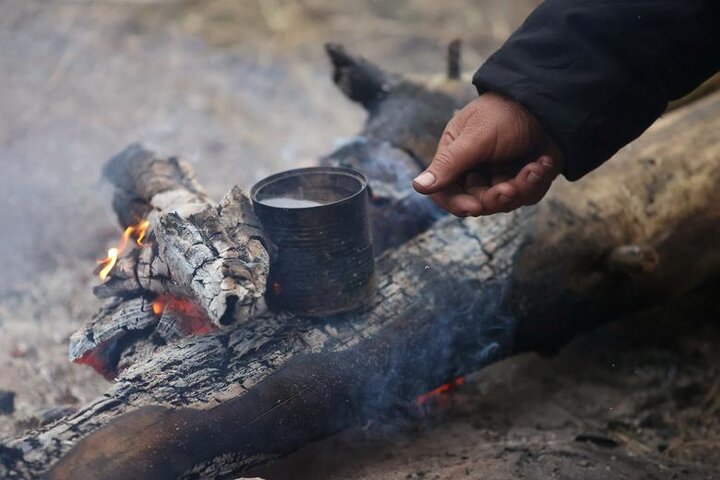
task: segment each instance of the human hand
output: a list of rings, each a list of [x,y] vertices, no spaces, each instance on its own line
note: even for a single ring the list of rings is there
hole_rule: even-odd
[[[448,123],[440,140],[436,154],[430,166],[414,179],[413,186],[420,193],[430,195],[440,207],[457,216],[477,216],[511,211],[522,206],[537,203],[546,193],[561,170],[563,161],[562,154],[535,118],[520,104],[495,93],[485,93],[458,111]]]

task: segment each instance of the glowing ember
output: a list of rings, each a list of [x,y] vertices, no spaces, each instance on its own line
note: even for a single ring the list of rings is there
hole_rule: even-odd
[[[184,335],[201,335],[216,330],[215,326],[200,307],[188,299],[165,294],[157,297],[152,303],[152,308],[153,312],[156,316],[160,316],[165,312],[173,312],[179,314],[181,321],[174,326]]]
[[[153,313],[157,316],[161,315],[165,307],[167,302],[165,298],[167,298],[165,296],[161,296],[156,299],[152,302],[152,307]]]
[[[415,404],[422,414],[427,413],[433,405],[438,405],[442,406],[447,404],[447,395],[454,390],[463,385],[464,385],[465,381],[464,377],[459,377],[449,382],[444,384],[426,393],[422,394],[415,399]]]
[[[131,237],[135,239],[136,244],[140,247],[146,246],[142,242],[146,235],[150,225],[149,221],[143,220],[135,225],[127,227],[122,235],[118,246],[109,249],[107,253],[107,257],[97,261],[102,267],[97,275],[103,280],[105,280],[115,265],[119,256],[123,253],[127,246]]]
[[[118,339],[111,339],[110,341],[101,343],[94,349],[85,353],[79,358],[73,360],[74,363],[86,365],[91,367],[108,381],[112,381],[115,377],[117,373],[110,365],[109,357],[113,356],[113,351],[118,343]]]

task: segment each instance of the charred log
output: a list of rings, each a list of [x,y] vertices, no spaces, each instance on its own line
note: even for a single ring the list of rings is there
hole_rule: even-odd
[[[132,145],[111,159],[104,169],[103,176],[111,182],[115,188],[113,199],[113,208],[122,227],[133,225],[142,219],[151,219],[157,212],[182,210],[186,215],[203,209],[212,202],[198,183],[189,164],[175,157],[164,159],[157,158],[155,154],[137,145]]]
[[[132,145],[110,160],[104,174],[116,187],[113,206],[122,226],[128,226],[142,219],[149,221],[151,233],[146,243],[150,247],[134,251],[131,256],[121,259],[120,264],[108,281],[96,288],[95,293],[100,297],[129,297],[141,294],[171,294],[184,296],[198,303],[214,323],[221,325],[248,317],[256,308],[264,293],[269,267],[269,245],[252,210],[249,199],[236,187],[218,205],[208,198],[196,181],[191,166],[176,158],[161,158],[138,145]]]
[[[459,39],[455,39],[448,45],[447,68],[447,78],[450,80],[460,80],[462,73],[461,48],[461,42]]]
[[[426,230],[445,214],[426,197],[419,194],[412,188],[412,180],[421,170],[414,158],[403,150],[385,141],[380,141],[366,135],[362,135],[320,160],[325,165],[347,167],[363,172],[369,180],[369,209],[375,253],[379,254],[390,248],[396,247]]]
[[[380,68],[362,58],[351,55],[338,45],[330,44],[326,46],[334,71],[333,77],[336,84],[350,99],[362,104],[369,114],[364,130],[365,135],[380,142],[385,141],[410,154],[423,165],[429,164],[436,150],[437,140],[441,135],[448,120],[457,108],[462,106],[464,99],[453,96],[439,89],[429,89],[421,84],[386,74],[381,76],[376,73]]]
[[[256,317],[242,328],[189,338],[167,347],[159,354],[122,372],[115,386],[99,403],[78,414],[76,424],[42,434],[50,443],[40,456],[35,466],[49,465],[57,455],[104,423],[109,426],[90,436],[49,473],[49,478],[92,478],[173,478],[194,472],[202,477],[216,475],[219,468],[235,469],[279,455],[313,439],[325,436],[400,400],[418,394],[465,370],[459,365],[479,365],[506,354],[512,338],[513,319],[499,314],[499,295],[512,265],[511,258],[521,239],[519,216],[507,216],[503,222],[486,222],[481,231],[452,218],[380,261],[381,288],[373,305],[364,313],[316,321],[267,314]],[[484,294],[469,306],[459,310],[455,307],[485,285]],[[24,449],[33,442],[27,438],[12,445]],[[239,444],[249,449],[249,455],[232,452]],[[109,461],[97,462],[86,456],[98,453]],[[274,429],[281,424],[289,429],[286,434]],[[477,315],[474,322],[462,321],[469,315]],[[465,261],[473,258],[470,272]],[[462,344],[472,337],[472,347]]]

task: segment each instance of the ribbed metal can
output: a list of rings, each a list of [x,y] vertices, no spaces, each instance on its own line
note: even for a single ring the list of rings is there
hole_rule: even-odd
[[[374,256],[368,213],[368,198],[367,179],[360,173],[350,169],[331,167],[313,167],[287,171],[269,177],[257,183],[250,191],[255,211],[265,231],[278,250],[271,266],[267,296],[270,303],[301,316],[322,316],[353,310],[367,304],[376,291]]]

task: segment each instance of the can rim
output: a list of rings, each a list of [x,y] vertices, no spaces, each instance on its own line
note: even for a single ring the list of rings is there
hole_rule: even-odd
[[[313,167],[307,167],[288,170],[271,175],[259,181],[251,188],[250,195],[253,204],[260,205],[264,208],[283,210],[287,210],[287,208],[268,205],[258,199],[258,193],[267,186],[281,180],[294,177],[302,176],[308,174],[322,174],[345,175],[353,178],[360,182],[360,188],[353,194],[333,202],[318,205],[302,207],[295,207],[291,210],[298,211],[316,209],[340,204],[351,200],[362,194],[367,190],[368,182],[364,174],[354,169],[342,167],[318,166]]]

